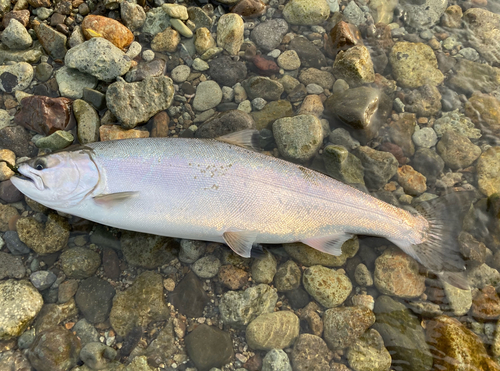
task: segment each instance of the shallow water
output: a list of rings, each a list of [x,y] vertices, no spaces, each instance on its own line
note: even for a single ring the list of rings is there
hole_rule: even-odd
[[[301,244],[265,247],[264,257],[243,259],[222,244],[178,240],[118,230],[67,215],[61,215],[15,193],[4,164],[0,171],[0,370],[176,370],[208,370],[215,366],[224,370],[495,370],[500,369],[500,299],[496,291],[500,281],[500,146],[500,2],[489,0],[457,1],[438,0],[368,1],[273,0],[266,2],[240,0],[239,5],[176,2],[190,9],[163,6],[163,0],[136,4],[113,2],[19,2],[11,8],[0,1],[3,20],[14,17],[20,22],[4,22],[0,48],[1,72],[0,151],[0,158],[12,162],[64,148],[73,143],[153,136],[210,138],[247,128],[259,129],[259,143],[265,153],[305,165],[412,212],[425,202],[453,191],[463,191],[448,211],[456,245],[465,260],[469,291],[450,286],[383,238],[364,236],[345,242],[340,258],[326,255]],[[91,25],[89,13],[106,17]],[[245,18],[223,16],[237,12]],[[83,40],[102,35],[98,42]],[[111,23],[114,18],[128,27]],[[67,96],[67,101],[49,99]],[[96,63],[101,52],[104,63]]]

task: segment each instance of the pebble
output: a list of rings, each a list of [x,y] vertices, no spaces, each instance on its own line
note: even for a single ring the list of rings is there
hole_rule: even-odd
[[[437,154],[435,150],[430,149],[426,148],[419,148],[416,152],[412,162],[414,169],[420,172],[426,177],[429,182],[434,182],[439,176],[442,172],[445,164],[442,158]]]
[[[23,24],[16,19],[12,18],[8,25],[2,33],[1,38],[2,43],[9,48],[14,50],[19,49],[23,50],[27,49],[31,46],[33,41],[30,35]]]
[[[32,81],[34,74],[34,70],[32,66],[28,63],[24,62],[20,62],[9,65],[0,66],[0,90],[6,93],[11,93],[15,91],[21,90],[25,90],[29,86]]]
[[[7,248],[11,254],[16,255],[22,255],[27,254],[31,252],[30,248],[20,240],[17,232],[15,231],[6,231],[3,236],[3,238],[7,247]],[[23,197],[24,199],[24,194]]]
[[[101,264],[101,260],[99,254],[87,248],[75,247],[64,251],[60,257],[62,268],[67,277],[71,278],[80,279],[91,277],[97,270]]]
[[[114,83],[109,86],[106,92],[106,98],[107,106],[112,113],[118,118],[124,128],[129,129],[135,128],[139,124],[147,121],[157,113],[168,108],[173,100],[174,92],[173,83],[171,79],[165,76],[147,77],[142,81],[138,82],[128,83],[122,80]]]
[[[329,362],[331,358],[331,353],[325,342],[321,337],[312,334],[304,333],[298,336],[298,338],[294,345],[291,355],[291,359],[294,370],[322,370],[331,369],[329,366]],[[314,352],[310,351],[314,348]]]
[[[32,367],[40,371],[71,369],[78,364],[81,347],[80,340],[71,331],[67,330],[61,326],[57,326],[46,330],[37,334],[35,339],[27,354]]]
[[[57,214],[50,214],[47,219],[47,221],[44,225],[31,217],[23,217],[18,220],[16,224],[16,228],[19,235],[20,240],[37,253],[40,254],[50,254],[62,250],[67,244],[69,236],[69,226],[66,220]]]
[[[218,277],[221,283],[225,286],[231,290],[237,290],[242,288],[248,282],[248,278],[249,274],[243,269],[235,267],[232,265],[222,265],[219,270]]]
[[[55,30],[49,26],[44,23],[40,23],[40,24],[34,27],[38,40],[43,47],[47,54],[48,54],[54,59],[64,59],[67,52],[66,44],[67,42],[67,37],[63,34]],[[40,15],[40,11],[38,11],[39,17]]]
[[[255,18],[261,16],[265,13],[266,9],[266,5],[263,1],[257,0],[244,0],[242,1],[238,1],[234,7],[232,8],[231,12],[239,14],[243,17],[248,18]]]
[[[490,93],[499,87],[499,81],[500,71],[497,69],[485,64],[469,61],[465,59],[459,59],[457,64],[453,68],[454,72],[455,72],[448,82],[447,85],[454,90],[460,93],[471,95],[476,91],[486,93]]]
[[[381,293],[403,298],[414,298],[419,296],[425,291],[425,277],[419,274],[418,263],[413,259],[398,249],[387,249],[381,256],[376,259],[375,264],[374,279],[375,285]]]
[[[280,45],[283,38],[288,31],[289,27],[287,21],[280,18],[268,20],[258,24],[252,31],[250,37],[253,42],[261,49],[266,52],[269,52],[275,49]]]
[[[321,122],[316,116],[310,115],[297,115],[299,116],[280,118],[273,123],[273,133],[279,150],[284,158],[293,161],[304,162],[312,158],[322,144],[323,140],[323,130]]]
[[[412,136],[413,141],[417,147],[428,148],[434,147],[436,145],[438,138],[435,130],[429,127],[425,127],[421,129],[417,129],[418,126],[416,126],[416,129]]]
[[[481,149],[475,145],[464,135],[456,133],[453,131],[446,131],[437,145],[437,149],[442,158],[447,166],[454,170],[456,170],[470,166],[481,154]]]
[[[63,282],[59,285],[58,292],[58,303],[60,304],[68,302],[71,298],[73,298],[76,293],[78,289],[78,280],[74,279],[70,279]]]
[[[293,344],[299,334],[300,324],[299,318],[292,311],[280,311],[278,312],[268,313],[262,314],[252,321],[247,327],[245,333],[247,342],[250,348],[256,350],[261,350],[282,349],[288,347]]]
[[[330,7],[326,0],[290,0],[285,6],[283,10],[283,15],[288,23],[295,25],[309,26],[322,24],[327,19],[330,14]]]
[[[326,71],[322,71],[318,69],[314,68],[309,68],[302,70],[299,76],[299,81],[303,83],[304,85],[315,84],[320,86],[324,89],[331,89],[335,80],[332,74]],[[322,94],[322,90],[321,92],[316,94]]]
[[[0,149],[0,160],[2,160],[6,161],[10,164],[15,165],[16,161],[16,157],[14,152],[8,149]],[[14,172],[8,167],[6,163],[2,162],[0,164],[0,181],[4,181],[10,179],[14,174]]]
[[[170,17],[180,19],[186,21],[189,17],[187,8],[185,6],[176,4],[169,4],[167,3],[162,5],[162,8]]]
[[[170,21],[170,17],[168,15],[161,7],[156,7],[158,8],[153,8],[149,10],[146,14],[146,18],[143,25],[142,30],[143,33],[151,35],[155,35],[163,31],[171,25]]]
[[[277,58],[277,62],[279,66],[280,67],[286,70],[294,70],[298,69],[301,65],[301,62],[299,57],[296,51],[294,50],[287,50],[279,55]]]
[[[371,272],[370,272],[365,264],[358,264],[356,267],[354,274],[355,279],[357,284],[361,286],[368,287],[373,285],[373,278]]]
[[[177,284],[173,292],[169,294],[169,301],[178,309],[180,313],[189,317],[202,317],[204,309],[209,300],[208,297],[203,288],[203,284],[193,272],[190,272]]]
[[[445,132],[451,130],[459,134],[465,135],[470,139],[479,139],[481,136],[481,130],[476,128],[474,124],[471,119],[467,117],[463,114],[457,110],[449,112],[443,113],[441,117],[436,120],[433,127],[438,137],[441,138]]]
[[[244,32],[244,23],[241,17],[237,14],[232,13],[228,13],[221,16],[218,22],[217,29],[217,45],[227,51],[231,55],[235,55],[238,53],[243,42]]]
[[[371,59],[369,51],[366,47],[361,45],[362,46],[354,46],[345,51],[340,51],[337,55],[333,67],[333,74],[337,77],[344,79],[348,83],[350,87],[355,87],[374,82],[375,79],[373,63]]]
[[[398,166],[398,162],[394,156],[391,153],[379,151],[373,149],[365,146],[359,146],[354,151],[354,155],[359,158],[364,169],[364,177],[365,183],[369,189],[379,189],[386,185],[389,180],[397,173]]]
[[[99,342],[91,342],[83,346],[80,352],[80,358],[84,363],[88,367],[95,370],[102,369],[108,367],[112,361],[113,362],[117,355],[117,351],[114,349]]]
[[[124,291],[117,292],[113,300],[111,311],[109,317],[111,325],[118,335],[123,336],[127,335],[135,326],[147,327],[149,323],[169,319],[170,311],[165,302],[163,296],[163,284],[161,275],[151,271],[145,271],[136,278],[132,286]]]
[[[239,110],[230,110],[218,114],[207,120],[205,122],[196,132],[195,136],[198,138],[214,138],[238,131],[251,129],[255,129],[255,123],[251,116],[248,114]]]
[[[43,303],[43,299],[39,292],[26,280],[7,279],[0,282],[0,312],[3,314],[0,317],[0,339],[5,340],[15,339],[23,333],[32,322],[41,310]]]
[[[65,58],[65,65],[71,68],[75,68],[82,72],[87,73],[101,80],[109,82],[124,74],[130,69],[131,61],[123,52],[109,41],[101,37],[96,37],[70,49]]]
[[[76,69],[69,68],[64,66],[58,70],[55,75],[61,96],[66,97],[72,99],[81,99],[83,96],[83,91],[86,87],[92,89],[96,87],[98,82],[97,78],[93,76],[86,73],[81,72]]]
[[[493,64],[498,63],[498,46],[491,42],[491,36],[492,38],[491,30],[495,30],[499,20],[498,14],[496,14],[486,9],[478,8],[470,8],[463,13],[463,20],[469,29],[471,36],[474,40],[470,43],[473,48],[478,51],[481,56],[488,62]],[[479,22],[476,20],[482,20]]]
[[[352,290],[352,284],[347,276],[334,270],[322,266],[316,265],[305,270],[303,276],[303,284],[306,291],[322,305],[327,308],[331,308],[341,305],[348,297]]]
[[[235,61],[228,56],[222,56],[214,59],[209,63],[210,67],[209,73],[212,79],[214,80],[222,86],[228,86],[232,87],[236,84],[242,81],[246,78],[247,74],[247,68],[244,62],[240,61]]]
[[[279,100],[284,90],[283,85],[277,81],[271,79],[267,77],[259,76],[255,76],[243,81],[242,86],[244,87],[249,99],[253,100],[254,99],[259,97],[264,99],[267,101],[272,101]]]
[[[272,283],[277,270],[277,262],[273,255],[270,252],[266,251],[263,257],[255,260],[251,268],[251,275],[254,282],[268,284]]]
[[[323,155],[326,172],[333,178],[348,184],[364,184],[364,171],[360,160],[348,151],[345,147],[337,145],[329,145],[324,148]]]
[[[107,321],[110,313],[113,298],[116,292],[109,282],[96,277],[90,277],[81,282],[76,293],[75,300],[77,306],[87,321],[95,324]]]
[[[193,62],[192,66],[194,70],[199,71],[205,71],[209,69],[210,68],[208,63],[199,58],[197,58],[193,60]]]
[[[342,349],[350,346],[370,327],[375,323],[375,315],[370,309],[360,306],[356,306],[352,307],[343,307],[328,309],[325,312],[323,317],[324,327],[324,338],[326,342],[331,349]]]
[[[216,257],[212,255],[208,255],[197,260],[191,267],[194,273],[199,277],[203,279],[208,279],[214,277],[218,274],[221,264],[220,260]]]
[[[99,116],[96,110],[88,103],[80,99],[78,99],[73,102],[73,111],[78,125],[77,130],[78,139],[80,144],[85,144],[94,142],[98,141],[99,137],[99,133],[100,121]]]
[[[42,291],[49,288],[56,281],[57,277],[53,272],[49,271],[39,271],[32,273],[30,276],[30,281],[37,290]]]
[[[426,183],[427,179],[420,173],[416,171],[409,165],[405,165],[397,169],[397,179],[399,183],[403,188],[406,193],[413,196],[418,196],[426,191],[427,187]]]
[[[99,136],[101,141],[116,140],[120,139],[141,138],[145,138],[149,137],[149,132],[144,130],[137,130],[133,129],[127,130],[118,125],[101,125],[99,129]]]
[[[133,3],[129,2],[120,2],[120,16],[124,23],[130,31],[134,32],[139,29],[143,26],[146,20],[146,14],[143,7],[138,4]],[[130,51],[130,45],[129,48]]]
[[[6,278],[11,278],[20,279],[24,277],[26,273],[26,270],[20,257],[17,257],[12,254],[7,253],[3,252],[0,252],[0,279],[3,280]]]
[[[133,33],[125,26],[121,23],[111,18],[92,14],[86,16],[81,24],[81,28],[84,35],[87,40],[96,37],[103,38],[109,41],[119,49],[123,49],[129,46],[133,42],[134,38]]]
[[[213,21],[207,13],[202,9],[198,7],[192,6],[188,8],[188,15],[190,20],[195,23],[196,29],[203,27],[210,29],[212,28]]]
[[[186,352],[195,365],[200,370],[213,370],[226,364],[232,360],[234,356],[232,343],[230,333],[221,330],[213,326],[209,326],[205,324],[202,324],[197,327],[185,338]]]
[[[367,369],[375,371],[383,371],[390,368],[392,359],[390,354],[384,345],[384,342],[380,334],[374,329],[370,329],[360,337],[347,351],[347,357],[350,367],[354,370],[365,370]]]
[[[304,37],[296,37],[289,43],[289,49],[296,51],[301,61],[301,65],[304,67],[310,67],[318,69],[327,65],[325,56],[324,55],[319,48],[314,45],[314,44]]]
[[[172,28],[176,30],[183,36],[187,38],[191,38],[193,37],[193,33],[180,19],[172,18],[170,21]]]
[[[292,371],[292,368],[290,364],[290,361],[287,354],[281,349],[273,349],[266,353],[266,354],[262,360],[262,366],[261,370],[264,371],[282,370],[283,371]]]
[[[297,265],[293,260],[287,260],[285,263],[279,266],[274,277],[274,284],[278,292],[285,292],[297,289],[300,286],[302,273],[300,269]]]
[[[123,232],[120,241],[123,254],[128,263],[134,266],[143,267],[149,269],[154,269],[166,264],[173,259],[173,249],[177,246],[170,238],[148,234],[129,232]]]
[[[222,101],[222,92],[220,86],[215,81],[209,80],[200,83],[197,87],[195,97],[193,101],[193,108],[198,111],[205,111],[215,107]]]
[[[426,84],[437,86],[444,80],[444,76],[438,68],[437,59],[432,49],[428,46],[422,43],[399,42],[394,45],[391,51],[389,57],[393,69],[393,73],[397,81],[401,86],[409,88],[417,88]]]
[[[221,318],[224,323],[232,326],[241,327],[246,325],[263,313],[270,313],[273,311],[278,298],[276,291],[266,284],[261,284],[249,288],[244,291],[228,291],[222,296],[219,307]]]
[[[179,65],[172,70],[171,73],[172,80],[177,83],[181,83],[187,80],[188,77],[191,72],[191,70],[189,66],[185,65]]]
[[[500,160],[500,147],[491,147],[481,154],[477,163],[478,185],[479,190],[488,197],[496,193],[500,192],[499,164]]]
[[[498,125],[500,116],[500,100],[492,96],[485,94],[480,94],[476,92],[465,104],[465,113],[474,123],[478,127],[482,129],[485,133],[497,135],[500,131],[500,126]]]

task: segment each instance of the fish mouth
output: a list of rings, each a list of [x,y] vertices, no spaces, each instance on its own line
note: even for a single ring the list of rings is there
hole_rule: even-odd
[[[44,190],[45,188],[44,184],[42,179],[38,174],[34,173],[34,169],[33,169],[28,165],[20,165],[18,169],[19,174],[14,176],[18,179],[23,181],[32,183],[38,190]]]

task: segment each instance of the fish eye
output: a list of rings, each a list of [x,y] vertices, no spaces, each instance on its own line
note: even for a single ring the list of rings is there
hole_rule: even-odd
[[[37,160],[34,165],[34,168],[39,171],[40,171],[46,168],[46,165],[44,161],[42,160]]]

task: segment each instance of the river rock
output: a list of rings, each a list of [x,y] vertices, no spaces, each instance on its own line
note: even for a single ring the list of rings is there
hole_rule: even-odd
[[[0,280],[4,280],[6,278],[13,278],[20,279],[24,277],[26,273],[26,270],[20,257],[16,257],[11,254],[3,252],[0,252]]]
[[[97,85],[97,78],[89,74],[80,72],[79,70],[70,68],[63,66],[55,74],[59,89],[62,96],[72,99],[79,99],[83,97],[83,92],[85,88],[94,89]]]
[[[105,322],[108,318],[112,304],[112,300],[116,292],[114,288],[108,282],[96,277],[90,277],[82,282],[79,286],[75,298],[76,304],[86,319],[90,322],[95,324]]]
[[[266,52],[272,51],[277,48],[280,44],[283,38],[288,31],[289,26],[287,22],[283,19],[279,18],[274,18],[276,19],[271,19],[264,22],[260,23],[252,30],[250,38],[258,47]]]
[[[500,147],[491,147],[481,154],[477,163],[478,182],[479,190],[488,197],[496,193],[500,193]]]
[[[117,351],[114,349],[105,345],[105,344],[98,342],[90,342],[83,346],[80,353],[80,359],[90,368],[96,370],[107,368],[117,355]]]
[[[300,286],[302,273],[300,269],[297,265],[293,260],[287,260],[285,263],[278,267],[277,271],[274,277],[274,284],[278,292],[284,292],[296,289]]]
[[[270,371],[278,369],[284,371],[292,371],[292,368],[290,364],[290,360],[287,354],[283,350],[279,349],[273,349],[266,353],[266,354],[262,360],[262,371]]]
[[[402,2],[402,6],[407,15],[405,20],[408,25],[418,30],[426,29],[433,26],[438,22],[448,6],[448,2],[444,1],[422,0],[416,1],[406,0]]]
[[[266,284],[261,284],[249,288],[244,291],[228,291],[221,298],[219,307],[222,321],[226,324],[238,327],[245,326],[263,313],[272,313],[278,298],[276,291]]]
[[[81,72],[87,73],[101,80],[109,82],[124,74],[130,69],[131,61],[129,57],[125,55],[123,51],[118,48],[109,41],[101,37],[96,37],[70,49],[66,55],[64,60],[67,67],[78,69]]]
[[[348,297],[352,290],[352,286],[351,282],[347,276],[334,270],[322,266],[316,265],[305,270],[303,276],[303,284],[306,291],[322,305],[327,308],[331,308],[341,305]]]
[[[499,26],[500,20],[500,16],[486,9],[478,8],[471,8],[466,11],[463,16],[464,21],[470,29],[471,34],[468,38],[471,46],[479,52],[484,59],[493,64],[498,64],[500,60],[500,48],[496,43],[492,43],[491,40],[495,40],[500,34],[500,30]]]
[[[23,217],[18,220],[16,224],[16,228],[19,235],[20,240],[37,253],[40,254],[49,254],[59,251],[65,247],[69,238],[69,226],[65,219],[55,214],[50,214],[45,225],[43,225],[33,218],[31,217]]]
[[[295,25],[303,25],[305,26],[318,25],[324,22],[330,14],[330,8],[326,0],[292,0],[288,2],[283,10],[283,15],[288,23]]]
[[[78,247],[73,247],[63,252],[60,257],[62,268],[68,278],[82,279],[90,277],[94,275],[101,263],[100,255],[96,252],[88,248]]]
[[[32,80],[34,75],[34,71],[32,66],[25,62],[19,62],[9,65],[4,65],[0,66],[0,90],[6,93],[11,93],[15,91],[21,90],[25,90],[30,84]]]
[[[418,196],[423,193],[427,190],[426,179],[423,175],[416,171],[409,165],[404,165],[398,169],[397,176],[398,182],[403,188],[406,193],[413,196]]]
[[[70,132],[59,130],[48,136],[37,139],[35,143],[38,148],[46,148],[55,151],[65,148],[72,144],[75,141],[73,136]]]
[[[101,37],[109,41],[119,48],[123,49],[129,46],[134,39],[132,32],[125,26],[119,22],[111,18],[105,17],[103,16],[90,14],[86,16],[81,24],[81,28],[84,35],[87,40],[96,37]]]
[[[235,55],[238,53],[243,42],[244,23],[241,17],[237,14],[232,13],[228,13],[221,16],[218,22],[217,29],[217,45],[227,51],[230,55]]]
[[[35,339],[29,350],[28,355],[31,364],[37,371],[65,371],[70,369],[76,365],[79,359],[79,355],[81,348],[81,343],[77,336],[70,331],[62,327],[57,326],[37,334]]]
[[[2,43],[11,49],[19,49],[23,50],[28,48],[32,45],[33,41],[30,35],[23,24],[16,19],[12,18],[3,32],[1,36]]]
[[[333,76],[330,72],[320,70],[316,68],[308,68],[302,70],[299,76],[299,81],[305,85],[314,84],[318,85],[324,89],[332,89],[335,80]],[[321,91],[320,94],[324,91]]]
[[[337,256],[319,251],[300,242],[287,244],[283,244],[283,246],[288,255],[301,264],[309,267],[316,265],[320,265],[328,267],[339,267],[345,264],[347,259],[354,256],[357,252],[359,248],[359,242],[356,236],[353,238],[348,240],[341,246],[342,254]]]
[[[22,280],[9,279],[0,282],[0,340],[8,340],[16,338],[22,334],[35,318],[41,310],[43,303],[43,299],[39,292],[26,280]]]
[[[61,60],[64,59],[67,52],[66,44],[67,42],[67,37],[62,33],[57,31],[48,25],[44,23],[40,23],[34,27],[38,40],[43,47],[47,54],[51,56],[53,59],[57,59]]]
[[[270,129],[275,120],[285,117],[293,116],[293,109],[290,101],[286,100],[278,100],[267,103],[261,111],[251,112],[250,114],[255,122],[256,129],[260,130],[265,129]]]
[[[443,113],[440,118],[436,120],[433,127],[438,137],[442,137],[445,132],[450,130],[454,131],[459,134],[465,135],[470,139],[479,139],[481,136],[481,130],[476,128],[474,124],[470,118],[461,113],[457,110],[449,112]],[[466,107],[466,112],[470,113],[467,109]],[[471,98],[468,103],[473,99]],[[474,117],[475,115],[471,115]]]
[[[323,317],[324,329],[324,338],[326,342],[331,349],[343,349],[351,345],[371,326],[375,323],[375,316],[371,310],[365,307],[359,306],[355,306],[353,307],[345,307],[333,308],[326,310]]]
[[[498,88],[500,84],[500,69],[489,65],[471,61],[464,59],[459,59],[458,63],[453,68],[453,75],[447,83],[456,92],[465,94],[469,96],[475,92],[490,93]]]
[[[193,108],[198,111],[205,111],[215,107],[222,101],[222,91],[220,87],[216,82],[212,80],[208,80],[200,83],[197,87],[195,97],[193,101]]]
[[[255,129],[255,123],[251,115],[239,110],[229,110],[231,111],[222,112],[217,114],[203,123],[194,134],[198,138],[214,138],[242,130]]]
[[[304,162],[312,158],[322,144],[323,140],[323,128],[319,119],[313,115],[299,115],[294,117],[287,117],[276,120],[273,124],[273,133],[279,150],[285,159],[297,162]]]
[[[475,145],[464,135],[456,133],[453,131],[446,131],[437,145],[437,149],[447,166],[454,170],[456,170],[470,166],[481,154],[481,149]]]
[[[398,82],[402,87],[413,88],[417,88],[426,84],[430,84],[436,86],[443,82],[444,76],[438,68],[437,60],[433,51],[429,46],[422,43],[399,42],[394,45],[389,56],[393,70],[393,74]]]
[[[398,166],[398,162],[392,154],[388,152],[378,151],[366,146],[361,146],[354,149],[354,154],[360,159],[364,169],[364,175],[365,183],[369,189],[379,189],[385,185],[397,172]]]
[[[500,132],[500,100],[493,96],[476,92],[470,98],[465,105],[465,113],[475,125],[484,132],[488,134],[498,135]],[[475,129],[473,132],[478,139],[480,134],[480,129]]]
[[[94,142],[98,141],[99,137],[99,131],[100,121],[99,116],[96,110],[88,103],[80,99],[78,99],[73,102],[73,109],[74,113],[77,123],[77,129],[78,139],[81,144],[85,144]]]
[[[213,326],[209,326],[205,324],[202,324],[197,327],[185,338],[186,350],[187,354],[199,370],[212,370],[218,367],[222,367],[226,364],[230,362],[234,355],[232,342],[230,333],[221,330]]]
[[[269,284],[272,283],[277,270],[277,264],[276,260],[272,254],[268,251],[266,251],[263,257],[255,260],[251,268],[251,273],[253,281],[257,283]]]
[[[416,126],[416,118],[415,114],[409,113],[401,113],[398,120],[392,122],[389,127],[389,134],[391,138],[392,143],[398,145],[403,150],[403,154],[408,157],[414,156],[415,149],[412,140],[412,136],[414,133]]]
[[[164,75],[160,77],[146,77],[143,81],[131,83],[127,83],[124,81],[118,81],[110,85],[106,93],[107,108],[117,117],[125,128],[131,129],[141,123],[145,122],[159,112],[168,108],[172,102],[174,93],[173,84],[172,80]]]
[[[332,355],[325,342],[325,341],[318,336],[305,333],[299,336],[295,344],[291,354],[291,360],[293,365],[293,369],[298,371],[330,369],[329,364]]]
[[[138,326],[147,327],[149,323],[168,319],[170,311],[164,300],[163,291],[163,281],[160,274],[150,271],[145,271],[137,277],[132,286],[124,291],[117,292],[115,296],[109,318],[112,326],[118,335],[125,336],[133,327]]]
[[[146,14],[146,18],[142,28],[142,32],[149,35],[155,35],[163,31],[171,26],[170,18],[166,12],[160,7],[156,7],[149,10]]]
[[[427,371],[431,369],[433,363],[433,359],[426,341],[424,331],[418,318],[403,304],[387,296],[384,295],[377,298],[375,305],[374,312],[376,316],[376,322],[373,326],[382,336],[387,349],[391,354],[394,364],[398,364],[402,371]]]
[[[355,87],[374,82],[375,78],[373,63],[368,50],[366,47],[361,45],[362,46],[355,46],[345,51],[341,50],[337,55],[333,67],[333,74],[338,78],[342,78],[348,83],[350,87]]]
[[[272,101],[280,99],[281,94],[283,93],[284,89],[282,84],[275,80],[271,80],[270,78],[261,76],[254,76],[249,79],[245,80],[242,84],[246,91],[250,100],[261,97],[267,101]]]
[[[347,358],[350,366],[353,370],[360,371],[368,370],[373,371],[384,371],[390,368],[392,359],[390,354],[384,346],[384,342],[380,334],[374,329],[370,329],[365,333],[350,346],[347,352]]]
[[[139,29],[144,25],[146,18],[146,14],[143,7],[138,4],[133,3],[129,2],[120,2],[120,15],[122,20],[129,30],[133,32]]]
[[[293,312],[287,311],[276,312],[261,314],[246,327],[246,339],[249,347],[255,350],[261,350],[282,349],[291,345],[299,335],[300,323],[299,319]]]
[[[458,321],[457,319],[445,316],[440,316],[436,318],[428,321],[426,325],[426,337],[428,342],[431,346],[431,351],[434,356],[434,367],[445,367],[449,370],[459,370],[464,367],[493,371],[500,370],[500,366],[494,360],[490,358],[482,342],[478,336]],[[457,360],[454,365],[449,363],[448,359]]]
[[[364,170],[359,159],[349,152],[345,147],[337,145],[329,145],[324,148],[323,157],[327,174],[336,179],[344,183],[353,184],[364,184]]]
[[[128,263],[132,265],[142,267],[148,269],[154,269],[166,264],[174,258],[173,250],[178,246],[171,238],[147,234],[132,232],[123,232],[120,240],[123,254]]]
[[[307,67],[313,67],[318,69],[327,65],[325,56],[318,47],[317,47],[310,41],[306,38],[301,36],[297,36],[291,41],[289,45],[289,49],[296,51],[301,61],[302,66]]]

